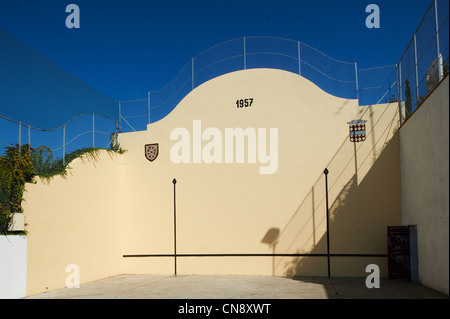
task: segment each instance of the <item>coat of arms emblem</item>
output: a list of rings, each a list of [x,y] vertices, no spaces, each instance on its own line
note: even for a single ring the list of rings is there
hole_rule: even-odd
[[[350,142],[362,142],[366,140],[366,127],[365,123],[368,121],[362,120],[353,120],[355,121],[348,122],[350,133]]]
[[[155,143],[156,144],[146,144],[145,147],[145,157],[151,162],[152,162],[158,157],[159,151],[159,144]]]

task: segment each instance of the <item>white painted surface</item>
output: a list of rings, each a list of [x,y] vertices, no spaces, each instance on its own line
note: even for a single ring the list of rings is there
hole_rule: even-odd
[[[449,295],[449,83],[448,76],[403,126],[400,130],[402,194],[402,225],[417,225],[419,283]]]

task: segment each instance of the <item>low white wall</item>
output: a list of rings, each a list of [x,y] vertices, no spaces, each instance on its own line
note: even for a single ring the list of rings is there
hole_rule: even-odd
[[[0,235],[0,299],[6,299],[21,298],[26,296],[26,278],[27,256],[27,238],[24,236],[8,236]]]

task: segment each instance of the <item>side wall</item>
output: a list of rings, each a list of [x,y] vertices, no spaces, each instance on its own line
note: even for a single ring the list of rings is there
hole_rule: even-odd
[[[422,284],[449,295],[449,80],[448,76],[421,106],[404,124],[400,130],[402,191],[402,216],[404,225],[417,225],[419,266],[419,280]]]
[[[71,168],[65,178],[57,176],[46,182],[38,178],[36,184],[27,184],[23,203],[28,242],[27,287],[27,296],[66,287],[66,279],[71,284],[76,283],[72,279],[77,273],[71,265],[78,266],[80,283],[91,281],[122,273],[120,268],[121,262],[121,218],[122,214],[121,197],[122,192],[121,183],[122,162],[121,155],[108,153],[102,150],[97,159],[87,157],[79,158],[70,163]]]

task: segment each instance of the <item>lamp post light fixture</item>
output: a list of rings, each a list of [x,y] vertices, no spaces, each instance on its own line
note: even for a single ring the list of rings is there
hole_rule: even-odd
[[[173,233],[174,237],[174,274],[176,277],[177,273],[177,243],[176,232],[177,234],[176,227],[176,186],[177,180],[174,178],[172,182],[173,184],[173,188],[174,206],[174,229]]]

